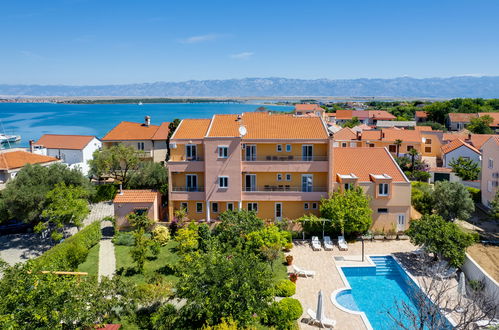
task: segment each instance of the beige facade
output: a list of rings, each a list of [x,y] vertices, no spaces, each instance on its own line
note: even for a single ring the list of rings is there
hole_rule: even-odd
[[[481,189],[482,204],[488,207],[490,206],[490,202],[493,200],[498,189],[499,183],[499,136],[494,136],[496,137],[491,137],[488,141],[483,144],[481,149],[482,153]]]
[[[128,215],[132,213],[139,213],[147,215],[152,221],[159,221],[162,213],[161,206],[161,197],[160,193],[149,190],[125,190],[116,195],[113,201],[114,209],[114,214],[116,221],[116,225],[118,229],[126,229],[131,226],[127,218]]]

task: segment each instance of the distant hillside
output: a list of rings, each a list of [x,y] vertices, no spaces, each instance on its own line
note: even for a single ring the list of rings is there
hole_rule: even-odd
[[[475,97],[490,98],[499,97],[499,77],[464,77],[436,78],[417,79],[408,77],[389,79],[356,79],[340,80],[320,79],[312,80],[277,78],[254,78],[219,80],[208,80],[177,82],[163,82],[117,85],[85,86],[51,85],[0,85],[0,95],[33,96],[63,96],[67,97],[90,96],[132,96],[185,97],[241,97],[258,96],[267,97],[290,96],[338,96],[419,97],[451,98],[464,97]]]

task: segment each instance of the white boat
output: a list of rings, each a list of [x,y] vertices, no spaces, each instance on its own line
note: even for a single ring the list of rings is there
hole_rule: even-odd
[[[16,142],[21,140],[21,136],[15,135],[10,135],[0,134],[0,143],[11,143]]]
[[[138,105],[143,105],[143,103],[141,102],[139,102]]]

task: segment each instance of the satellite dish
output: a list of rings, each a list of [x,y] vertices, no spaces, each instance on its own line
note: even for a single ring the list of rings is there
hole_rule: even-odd
[[[240,137],[244,137],[247,133],[247,129],[243,126],[241,126],[240,125],[239,130]]]

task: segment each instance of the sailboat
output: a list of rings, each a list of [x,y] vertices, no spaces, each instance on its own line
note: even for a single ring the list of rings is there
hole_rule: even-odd
[[[17,135],[10,135],[0,134],[0,143],[11,143],[16,142],[21,140],[21,136]]]

